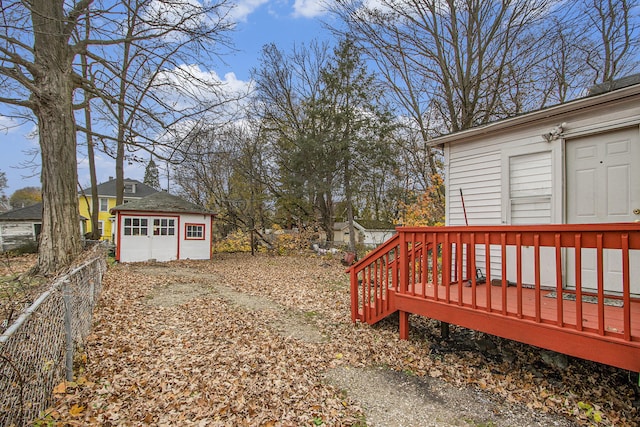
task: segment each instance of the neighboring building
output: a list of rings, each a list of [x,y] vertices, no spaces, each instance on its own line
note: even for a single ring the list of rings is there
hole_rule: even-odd
[[[392,224],[373,220],[358,220],[354,222],[354,228],[357,234],[356,239],[356,244],[362,244],[368,247],[376,247],[384,242],[396,233],[395,227]],[[348,222],[336,222],[334,225],[334,243],[348,244],[350,240],[349,231],[349,226]]]
[[[114,241],[114,236],[113,221],[114,219],[110,213],[110,209],[116,205],[116,180],[110,177],[109,181],[97,185],[99,204],[98,222],[101,236],[101,240]],[[128,179],[124,179],[124,202],[136,200],[158,192],[157,190],[136,180]],[[80,214],[85,217],[91,218],[91,208],[92,204],[91,189],[79,193],[79,206]],[[90,219],[87,223],[87,228],[86,233],[92,231]]]
[[[434,139],[432,145],[444,147],[446,198],[446,225],[489,225],[510,224],[508,225],[635,222],[640,220],[640,80],[636,76],[626,80],[631,85],[607,92],[592,90],[590,96],[552,107]],[[622,289],[620,266],[622,261],[607,253],[605,263],[609,267],[605,273],[606,291],[616,292]],[[575,287],[575,269],[572,254],[567,254],[564,268],[565,282],[569,288]],[[555,283],[555,262],[543,262],[542,283]],[[640,277],[640,254],[634,254],[631,262],[632,270],[631,277]],[[595,263],[595,250],[583,250],[582,264]],[[596,283],[595,270],[584,267],[583,282]],[[555,248],[543,248],[540,256],[553,260]],[[640,296],[640,279],[632,282],[632,293]],[[532,271],[523,271],[524,282],[533,283]],[[509,280],[515,280],[515,265],[508,265]],[[492,264],[492,271],[499,277],[500,266]],[[529,247],[522,250],[534,257],[534,249]],[[500,247],[491,247],[492,251],[500,251]]]
[[[0,214],[0,251],[6,251],[14,249],[33,242],[37,242],[42,226],[42,213],[43,206],[41,202],[36,204],[14,210]],[[87,218],[80,216],[79,221],[80,231],[84,233]]]
[[[180,198],[164,192],[157,192],[142,199],[132,200],[127,203],[112,208],[111,212],[115,215],[116,245],[116,259],[121,262],[134,262],[154,260],[159,261],[167,261],[181,259],[211,259],[211,233],[214,214]]]

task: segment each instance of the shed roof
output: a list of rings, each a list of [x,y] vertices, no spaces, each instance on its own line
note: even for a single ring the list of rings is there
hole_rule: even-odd
[[[358,219],[357,222],[365,229],[370,231],[379,230],[395,230],[395,226],[392,224],[384,221],[372,220],[368,220]]]
[[[354,227],[363,231],[388,230],[395,230],[395,225],[381,221],[371,220],[363,220],[359,219],[354,221]],[[334,222],[334,230],[342,230],[348,228],[348,222]]]
[[[125,190],[124,197],[130,198],[133,197],[141,198],[159,192],[154,188],[149,186],[137,180],[124,178]],[[111,179],[96,186],[97,190],[99,196],[108,197],[116,197],[116,179]],[[126,186],[128,184],[135,184],[135,192],[128,192]],[[90,190],[85,190],[84,194],[90,195]]]
[[[0,214],[0,221],[35,221],[42,222],[43,206],[42,202],[40,202],[35,204],[22,208],[17,209]],[[82,222],[89,219],[81,215],[77,215]]]
[[[25,207],[16,209],[0,214],[0,221],[30,221],[28,220],[42,221],[42,214],[43,206],[41,202]]]
[[[213,215],[213,213],[193,203],[187,201],[177,196],[161,191],[147,196],[140,199],[132,200],[126,203],[113,207],[111,210],[112,214],[117,211],[130,211],[153,212],[189,213],[208,214]]]

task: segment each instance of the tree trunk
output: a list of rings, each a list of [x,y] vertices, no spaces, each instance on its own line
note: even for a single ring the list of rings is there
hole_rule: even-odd
[[[99,240],[101,236],[99,228],[99,201],[98,196],[96,171],[94,147],[92,132],[91,103],[91,95],[86,91],[84,92],[85,114],[86,140],[87,146],[87,155],[89,164],[89,168],[91,189],[91,198],[92,202],[89,210],[91,223],[91,231],[88,238],[92,240]],[[81,57],[83,76],[86,80],[94,81],[90,73],[87,62],[87,57],[84,53]],[[85,38],[90,39],[90,22],[87,22],[85,29]]]
[[[43,214],[37,267],[40,273],[50,275],[71,264],[82,248],[80,236],[78,196],[76,190],[77,177],[76,134],[72,103],[73,90],[72,59],[64,26],[66,22],[62,1],[40,0],[31,1],[34,36],[35,66],[38,71],[34,77],[33,109],[38,121],[42,168],[41,173],[43,204]]]
[[[344,180],[345,196],[347,207],[347,217],[349,232],[349,251],[356,254],[356,237],[355,233],[353,209],[351,189],[350,180],[349,162],[345,158],[344,169]]]
[[[90,105],[87,104],[85,115],[87,119],[86,123],[87,129],[87,153],[89,164],[89,168],[91,188],[91,196],[92,200],[91,213],[91,218],[92,230],[90,236],[90,240],[99,240],[101,237],[99,230],[99,197],[97,187],[97,182],[95,161],[94,146],[91,134],[91,120]]]

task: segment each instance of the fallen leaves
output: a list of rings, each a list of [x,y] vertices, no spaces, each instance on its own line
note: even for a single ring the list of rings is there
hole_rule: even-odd
[[[381,366],[419,376],[439,378],[460,387],[475,387],[539,412],[560,413],[579,423],[630,425],[637,413],[629,404],[632,391],[616,369],[603,367],[601,376],[593,371],[593,363],[573,361],[555,382],[537,374],[531,367],[538,358],[530,347],[506,341],[498,343],[515,355],[513,363],[486,356],[475,349],[460,349],[455,346],[437,353],[433,348],[439,328],[436,322],[412,317],[412,333],[423,338],[399,341],[396,320],[390,319],[372,327],[351,323],[348,278],[339,262],[329,262],[315,257],[217,256],[213,261],[183,261],[164,264],[117,265],[108,271],[100,303],[96,310],[94,332],[87,338],[84,372],[72,383],[61,383],[53,390],[56,400],[52,413],[58,425],[178,425],[243,426],[362,425],[363,415],[361,408],[323,380],[323,373],[337,366],[364,367]],[[453,337],[470,333],[452,328]]]

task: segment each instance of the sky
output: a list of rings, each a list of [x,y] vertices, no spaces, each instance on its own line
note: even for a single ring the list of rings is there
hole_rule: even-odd
[[[237,52],[229,54],[224,57],[225,64],[220,64],[215,70],[208,70],[233,87],[241,86],[249,84],[251,69],[258,66],[261,49],[265,44],[274,43],[282,50],[289,51],[295,44],[306,43],[315,38],[319,40],[329,40],[331,36],[321,23],[328,18],[323,11],[322,0],[234,0],[233,18],[237,23],[236,28],[230,35]],[[35,127],[33,123],[17,127],[6,117],[2,116],[0,111],[0,170],[6,174],[8,187],[3,193],[9,198],[16,190],[29,186],[40,187],[39,169],[24,167],[34,159],[39,163],[38,142],[33,136]],[[103,153],[98,153],[96,158],[98,182],[104,182],[115,175],[115,162]],[[125,177],[142,181],[144,174],[145,164],[125,164]],[[78,171],[80,185],[89,184],[88,163],[86,158],[78,157]],[[166,188],[166,174],[162,163],[159,163],[161,185]]]

